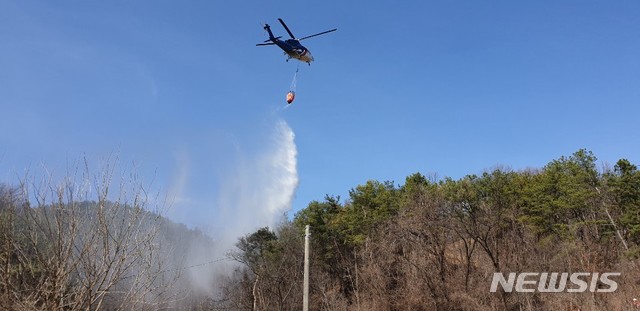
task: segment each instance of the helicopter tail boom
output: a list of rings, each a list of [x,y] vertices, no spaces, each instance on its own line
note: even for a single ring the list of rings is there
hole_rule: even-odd
[[[263,28],[268,32],[269,36],[269,40],[266,41],[272,41],[276,39],[271,30],[269,25],[267,24],[265,24]]]

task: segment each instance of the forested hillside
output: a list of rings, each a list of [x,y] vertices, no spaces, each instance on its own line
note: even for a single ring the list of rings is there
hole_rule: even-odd
[[[632,310],[634,298],[640,298],[640,170],[628,160],[621,159],[611,167],[598,167],[595,156],[590,151],[580,150],[572,155],[554,160],[542,168],[517,171],[499,168],[455,180],[430,178],[418,173],[408,176],[402,184],[371,180],[350,190],[348,199],[327,195],[323,201],[315,201],[277,228],[262,228],[239,239],[235,249],[227,257],[238,264],[223,277],[210,276],[212,284],[219,289],[218,296],[196,291],[185,276],[184,256],[190,247],[212,248],[213,240],[200,232],[172,222],[153,209],[143,188],[122,192],[114,200],[107,187],[96,187],[97,201],[82,200],[73,182],[57,186],[48,185],[30,193],[28,186],[0,186],[0,310],[301,310],[302,302],[304,226],[311,225],[310,310]],[[495,293],[489,292],[494,272],[618,273],[615,292],[600,292],[608,286],[596,278],[585,292],[508,292],[500,288]]]
[[[542,168],[519,171],[497,168],[478,175],[469,175],[459,179],[431,179],[418,173],[408,176],[401,186],[391,182],[369,181],[352,189],[346,199],[330,196],[319,202],[312,202],[289,222],[274,230],[263,228],[240,239],[234,258],[244,264],[224,285],[228,307],[237,310],[298,310],[302,304],[303,229],[308,223],[311,228],[311,310],[631,310],[633,297],[640,297],[640,272],[637,265],[640,252],[640,170],[627,160],[621,159],[612,167],[598,168],[595,155],[585,149],[571,155],[554,160]],[[619,272],[617,291],[609,294],[588,290],[584,293],[543,293],[489,292],[493,272]],[[604,284],[594,283],[595,288],[602,288]]]

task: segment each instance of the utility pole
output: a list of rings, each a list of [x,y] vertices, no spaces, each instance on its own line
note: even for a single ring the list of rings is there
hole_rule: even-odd
[[[304,266],[304,270],[303,293],[303,311],[309,311],[309,248],[310,230],[310,226],[306,224],[305,231],[305,245]]]

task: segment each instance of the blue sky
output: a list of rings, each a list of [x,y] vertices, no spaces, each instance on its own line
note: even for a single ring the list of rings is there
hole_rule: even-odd
[[[548,161],[586,147],[603,162],[614,163],[621,157],[640,164],[640,107],[640,1],[369,1],[365,3],[341,1],[1,1],[0,12],[0,181],[13,182],[27,169],[34,170],[42,165],[60,172],[83,157],[97,165],[115,153],[121,162],[163,191],[179,185],[186,199],[174,217],[191,225],[206,226],[208,221],[188,209],[214,209],[215,193],[240,157],[259,153],[269,145],[269,133],[278,120],[285,120],[296,135],[299,182],[292,213],[327,194],[347,196],[348,190],[369,179],[403,181],[407,175],[417,172],[457,178],[503,164],[517,170],[545,165]],[[297,64],[286,60],[277,47],[254,47],[266,38],[261,23],[270,23],[276,35],[285,35],[276,18],[283,17],[295,35],[300,37],[336,27],[339,31],[303,42],[317,59],[311,66],[300,65],[296,102],[284,110],[284,99]]]

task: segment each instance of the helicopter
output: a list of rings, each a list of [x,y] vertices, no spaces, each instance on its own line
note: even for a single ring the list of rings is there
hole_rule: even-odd
[[[279,47],[288,55],[287,62],[292,58],[305,62],[309,65],[314,59],[309,50],[305,46],[301,45],[299,41],[331,32],[336,31],[337,28],[301,38],[296,38],[281,18],[277,18],[292,39],[280,40],[281,36],[275,37],[272,32],[269,25],[265,23],[264,28],[269,33],[269,39],[264,41],[265,43],[255,44],[258,46],[277,45]]]

